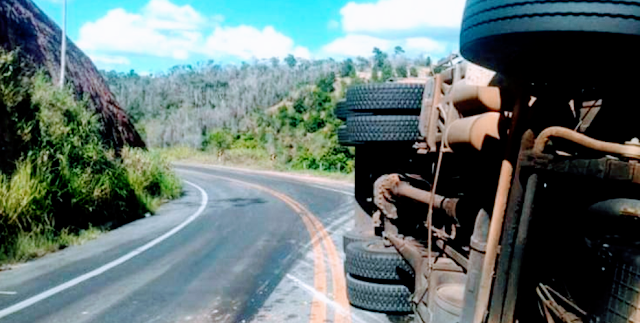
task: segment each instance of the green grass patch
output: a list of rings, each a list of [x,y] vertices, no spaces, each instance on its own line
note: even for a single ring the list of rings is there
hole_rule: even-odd
[[[129,182],[133,188],[139,201],[141,201],[146,209],[154,213],[165,200],[179,197],[182,191],[181,181],[172,170],[169,162],[165,159],[156,151],[150,152],[139,149],[125,148],[122,153],[123,166],[126,169]]]
[[[27,76],[14,53],[0,52],[0,110],[9,116],[6,127],[15,135],[5,148],[14,155],[0,164],[0,264],[27,260],[61,248],[80,243],[103,230],[115,227],[139,218],[148,212],[154,212],[162,201],[180,196],[181,183],[171,170],[169,164],[159,155],[142,150],[125,147],[117,154],[103,138],[103,128],[98,116],[89,111],[84,100],[77,100],[70,88],[58,89],[41,71]]]
[[[79,245],[96,238],[106,230],[95,227],[90,227],[73,233],[68,228],[57,232],[50,231],[46,232],[19,232],[15,238],[14,243],[10,245],[4,245],[0,250],[0,263],[9,263],[22,262],[43,256],[49,253],[71,246]]]

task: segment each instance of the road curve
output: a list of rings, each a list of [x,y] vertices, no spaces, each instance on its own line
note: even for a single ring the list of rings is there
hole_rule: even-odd
[[[0,273],[0,322],[241,322],[245,321],[276,322],[339,322],[384,321],[377,317],[361,318],[364,314],[348,306],[342,270],[341,247],[332,232],[348,225],[353,204],[349,186],[216,168],[180,165],[177,169],[180,175],[191,184],[185,186],[185,196],[162,207],[156,216],[148,217],[119,228],[81,246],[72,247]],[[276,287],[283,288],[286,281],[295,283],[290,291],[274,293],[280,295],[301,295],[274,309],[275,304],[286,302],[286,297],[270,299]]]

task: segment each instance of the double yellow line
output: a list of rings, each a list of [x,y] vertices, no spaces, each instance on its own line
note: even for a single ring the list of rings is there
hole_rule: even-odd
[[[334,323],[351,323],[350,305],[347,296],[346,283],[342,263],[332,239],[322,224],[314,214],[301,204],[290,197],[282,193],[263,186],[227,177],[205,174],[208,176],[239,184],[248,187],[265,192],[281,200],[297,213],[301,219],[310,236],[314,258],[314,289],[324,295],[328,295],[327,276],[323,247],[326,252],[332,280],[331,282],[334,301],[341,307],[334,310]],[[327,315],[327,305],[319,296],[314,296],[311,307],[310,323],[325,323]]]

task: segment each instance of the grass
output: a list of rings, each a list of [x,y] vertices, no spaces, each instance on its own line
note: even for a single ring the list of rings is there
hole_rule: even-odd
[[[122,153],[123,165],[127,172],[128,179],[135,192],[138,200],[142,202],[145,208],[152,213],[156,211],[159,206],[168,199],[176,198],[180,196],[182,189],[180,180],[172,170],[169,162],[165,159],[156,151],[149,152],[138,149],[125,148]]]
[[[38,72],[28,75],[18,61],[17,54],[0,52],[0,109],[6,110],[9,133],[15,133],[7,148],[15,153],[12,159],[5,155],[0,167],[0,264],[25,261],[68,246],[78,244],[96,236],[101,232],[139,218],[148,212],[153,213],[162,202],[180,196],[181,182],[171,169],[169,163],[156,153],[125,147],[119,153],[102,137],[103,129],[98,115],[90,112],[84,100],[77,100],[71,88],[60,89],[52,84],[45,74]]]
[[[14,244],[9,250],[5,250],[4,254],[9,263],[22,262],[41,257],[49,253],[72,246],[79,245],[96,238],[106,230],[95,227],[90,227],[86,229],[71,233],[69,229],[65,229],[58,233],[53,233],[43,234],[32,232],[28,233],[24,232],[19,233]]]

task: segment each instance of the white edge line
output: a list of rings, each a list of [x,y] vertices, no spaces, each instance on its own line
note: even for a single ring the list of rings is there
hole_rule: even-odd
[[[285,179],[281,178],[278,178],[278,180],[289,183],[294,183],[292,184],[307,186],[335,192],[351,196],[355,196],[356,195],[352,192],[332,188],[320,185],[306,183],[303,181],[299,181],[294,179],[290,180]],[[207,175],[221,177],[216,175],[210,174],[204,172],[188,169],[183,168],[179,168],[180,164],[178,166],[178,170],[183,172],[192,173],[207,174]],[[277,175],[263,174],[259,174],[261,176],[268,177],[280,177]],[[246,175],[239,171],[230,171],[230,172],[242,175]],[[202,167],[205,168],[216,168],[214,167]],[[188,167],[190,165],[183,165]],[[195,167],[201,167],[196,165]]]
[[[101,274],[133,258],[172,236],[178,232],[201,215],[205,209],[208,202],[208,196],[204,190],[199,186],[186,180],[185,182],[199,190],[202,196],[202,200],[200,206],[196,212],[179,225],[161,236],[119,258],[100,267],[41,293],[20,302],[4,309],[0,310],[0,319],[17,312],[72,287]]]
[[[356,185],[353,183],[313,176],[313,175],[308,177],[303,174],[299,176],[294,173],[290,173],[275,171],[256,170],[245,168],[237,168],[228,166],[194,163],[178,163],[174,162],[173,165],[181,170],[185,170],[185,167],[190,167],[201,168],[219,171],[225,171],[232,173],[243,175],[253,174],[256,175],[269,178],[276,178],[281,181],[298,184],[306,184],[311,181],[319,185],[328,185],[345,186],[353,188]]]
[[[14,295],[18,293],[15,291],[0,291],[0,295]]]
[[[309,174],[300,173],[300,174],[293,173],[274,170],[265,170],[246,168],[221,165],[196,162],[195,163],[189,162],[178,162],[180,161],[171,163],[177,166],[195,167],[199,167],[211,169],[224,170],[241,174],[252,173],[263,176],[285,178],[304,183],[308,180],[316,182],[332,183],[338,185],[343,185],[352,187],[356,184],[349,182],[335,179],[325,178]]]
[[[343,190],[335,189],[323,186],[322,185],[306,184],[308,186],[314,187],[322,189],[336,192],[347,195],[354,196],[356,195],[352,192],[344,191]]]
[[[305,283],[296,277],[290,274],[286,274],[286,277],[291,280],[297,285],[308,291],[312,295],[331,307],[335,310],[343,314],[348,313],[344,307],[332,300],[323,293],[317,290],[311,286]],[[366,323],[372,321],[366,321],[352,314],[352,318],[357,322]],[[378,320],[374,320],[378,322],[383,322]]]

